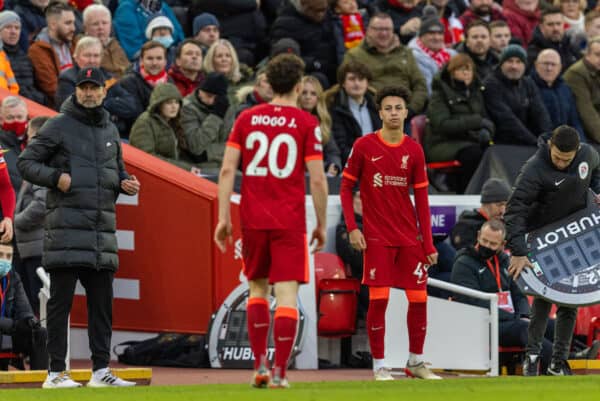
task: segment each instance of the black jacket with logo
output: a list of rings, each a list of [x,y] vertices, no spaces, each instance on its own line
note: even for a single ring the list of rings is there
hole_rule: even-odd
[[[535,155],[530,158],[521,169],[520,173],[516,180],[513,192],[509,199],[504,219],[507,227],[508,247],[516,257],[528,254],[525,239],[525,234],[533,230],[557,221],[587,206],[588,191],[589,187],[597,194],[600,190],[600,157],[594,148],[582,143],[571,164],[564,170],[558,170],[551,161],[548,143],[541,143]]]

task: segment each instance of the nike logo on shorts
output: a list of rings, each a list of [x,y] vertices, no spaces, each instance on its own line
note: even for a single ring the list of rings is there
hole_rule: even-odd
[[[378,331],[383,329],[385,327],[383,326],[379,326],[377,327],[373,327],[372,326],[371,331]]]
[[[255,328],[259,328],[268,327],[269,325],[269,323],[254,323],[253,327]]]
[[[280,341],[289,341],[293,340],[293,337],[278,337],[277,340]]]

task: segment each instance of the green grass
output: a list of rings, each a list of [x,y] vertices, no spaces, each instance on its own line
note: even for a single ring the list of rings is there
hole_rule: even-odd
[[[591,401],[600,400],[600,376],[576,376],[572,377],[554,378],[550,377],[526,378],[518,377],[451,379],[440,381],[399,380],[394,382],[347,382],[293,383],[293,388],[286,390],[262,390],[252,389],[246,385],[218,385],[145,387],[114,389],[96,389],[46,390],[38,389],[0,390],[0,400],[89,401],[103,400],[114,401],[164,401],[168,400],[181,401],[215,400],[222,401],[265,401],[272,400],[295,401],[305,400],[348,401],[356,400],[361,401],[409,400],[422,401],[484,401],[491,400],[514,401]]]

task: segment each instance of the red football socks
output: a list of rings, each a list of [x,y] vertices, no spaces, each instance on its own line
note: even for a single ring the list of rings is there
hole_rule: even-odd
[[[248,299],[247,308],[247,321],[248,335],[252,350],[255,356],[254,365],[255,370],[259,368],[261,361],[266,361],[267,344],[270,321],[269,305],[267,300],[263,298],[254,297]]]
[[[281,378],[285,378],[289,358],[295,342],[298,323],[298,310],[292,307],[278,306],[275,312],[274,319],[274,329],[273,333],[275,345],[274,376],[278,373]]]
[[[375,359],[384,359],[385,320],[385,315],[388,302],[387,297],[382,299],[370,299],[367,315],[367,328],[372,357]]]
[[[407,317],[407,322],[409,338],[409,352],[416,354],[423,354],[423,349],[426,335],[427,319],[427,302],[409,302]]]

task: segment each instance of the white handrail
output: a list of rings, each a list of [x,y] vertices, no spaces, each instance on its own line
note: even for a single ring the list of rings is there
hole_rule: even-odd
[[[499,340],[498,336],[499,331],[498,322],[498,297],[496,293],[488,293],[461,286],[432,278],[428,278],[428,285],[437,288],[449,291],[463,295],[479,299],[488,300],[490,303],[490,369],[489,376],[498,376],[498,354]]]

